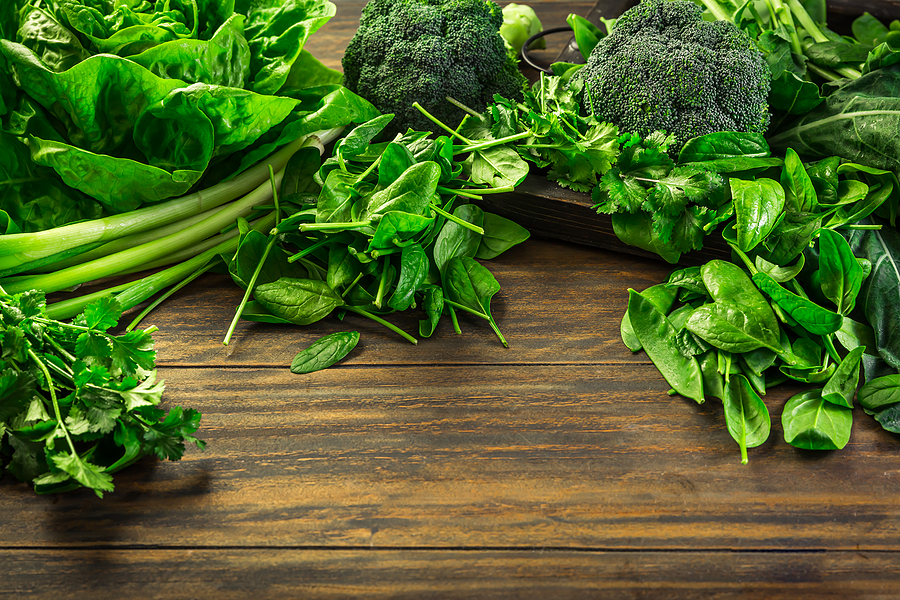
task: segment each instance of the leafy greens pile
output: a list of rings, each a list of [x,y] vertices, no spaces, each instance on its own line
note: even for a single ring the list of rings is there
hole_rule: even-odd
[[[762,444],[770,434],[770,416],[761,398],[770,387],[789,380],[810,386],[787,401],[781,417],[786,441],[803,449],[838,449],[849,441],[854,398],[887,430],[900,433],[900,317],[900,235],[896,232],[900,204],[900,148],[897,144],[900,92],[899,21],[887,27],[867,13],[852,23],[853,36],[840,36],[824,26],[825,2],[767,0],[736,4],[703,0],[713,19],[727,20],[745,31],[765,56],[772,84],[768,99],[774,117],[767,135],[728,131],[699,136],[678,147],[664,131],[642,136],[627,132],[619,138],[618,152],[592,191],[597,210],[610,215],[619,238],[677,263],[683,253],[701,248],[706,235],[721,235],[731,249],[734,262],[718,260],[673,272],[667,282],[639,292],[630,289],[628,308],[622,322],[622,339],[632,351],[644,350],[676,392],[701,404],[708,396],[722,399],[728,429],[747,462],[747,449]],[[584,56],[607,34],[583,19],[569,18]],[[561,80],[576,81],[580,65],[553,65]],[[617,24],[606,20],[607,32]]]

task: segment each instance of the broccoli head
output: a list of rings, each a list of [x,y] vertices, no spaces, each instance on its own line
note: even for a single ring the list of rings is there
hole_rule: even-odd
[[[407,127],[419,130],[431,130],[436,126],[411,105],[416,101],[447,125],[455,126],[463,119],[464,112],[446,101],[447,95],[478,111],[483,111],[496,92],[508,98],[521,98],[526,81],[518,69],[515,53],[507,48],[499,32],[504,19],[500,6],[489,0],[371,0],[362,11],[359,28],[347,47],[342,61],[345,86],[371,102],[384,113],[393,113],[392,131],[405,131]]]
[[[643,0],[617,19],[610,35],[602,39],[593,50],[580,74],[585,84],[584,107],[598,118],[617,125],[622,131],[646,136],[655,131],[664,131],[674,136],[676,152],[688,140],[694,137],[720,131],[765,133],[770,118],[767,101],[770,83],[769,69],[763,55],[744,32],[728,21],[703,21],[701,7],[687,0]]]

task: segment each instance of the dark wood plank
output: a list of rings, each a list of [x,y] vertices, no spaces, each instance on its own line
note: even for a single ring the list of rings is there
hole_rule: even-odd
[[[54,497],[36,497],[26,486],[0,481],[0,548],[89,547],[93,545],[195,547],[224,546],[353,546],[467,548],[703,549],[778,550],[900,550],[898,440],[858,409],[850,444],[840,452],[801,452],[783,442],[779,422],[787,388],[765,397],[774,422],[770,441],[750,452],[750,464],[740,465],[738,449],[727,433],[719,403],[700,405],[666,394],[667,386],[652,366],[551,366],[342,367],[295,378],[285,369],[163,369],[169,401],[196,408],[205,414],[201,436],[210,443],[207,452],[190,451],[182,462],[135,466],[118,476],[118,490],[101,500],[85,491]]]
[[[492,303],[492,312],[511,347],[504,349],[484,321],[461,314],[462,336],[454,334],[449,318],[442,322],[434,335],[414,346],[380,325],[352,314],[342,322],[333,316],[305,328],[242,322],[229,348],[220,344],[243,292],[224,275],[209,275],[175,294],[144,322],[161,328],[155,336],[160,362],[165,365],[286,366],[298,351],[326,333],[347,330],[359,330],[362,338],[359,346],[345,362],[352,365],[393,364],[452,364],[646,362],[644,355],[633,355],[622,345],[618,326],[627,304],[627,287],[642,289],[663,281],[674,267],[657,260],[636,258],[562,242],[532,239],[485,264],[503,287]],[[425,316],[419,309],[387,316],[389,320],[418,337],[418,321]]]
[[[19,599],[72,597],[181,599],[186,598],[214,598],[224,600],[244,600],[248,598],[302,598],[306,600],[332,600],[359,597],[374,599],[411,600],[476,599],[559,600],[661,598],[672,600],[703,598],[754,600],[845,600],[893,599],[900,595],[900,575],[893,555],[875,552],[783,553],[700,552],[662,553],[503,551],[465,552],[454,551],[360,550],[348,551],[257,549],[188,550],[184,549],[92,550],[75,555],[51,551],[0,551],[0,558],[6,568],[0,583],[0,595]]]

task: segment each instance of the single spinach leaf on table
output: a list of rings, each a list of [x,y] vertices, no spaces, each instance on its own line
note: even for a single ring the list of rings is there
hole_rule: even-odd
[[[821,390],[812,390],[794,396],[785,404],[782,414],[782,423],[785,441],[798,448],[812,450],[830,450],[843,448],[849,440],[852,426],[852,411],[848,408],[828,402],[821,397]]]
[[[447,263],[443,276],[443,287],[447,299],[457,303],[471,312],[487,320],[503,345],[508,346],[491,313],[490,305],[492,297],[500,290],[500,285],[488,269],[483,266],[473,258],[466,256],[455,256]]]
[[[299,353],[293,358],[290,369],[293,374],[307,374],[330,367],[348,355],[356,346],[359,340],[359,332],[337,332],[324,336]]]

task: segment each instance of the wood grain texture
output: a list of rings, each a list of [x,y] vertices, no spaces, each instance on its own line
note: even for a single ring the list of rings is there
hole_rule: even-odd
[[[358,596],[374,600],[442,600],[459,598],[537,600],[632,600],[639,598],[691,599],[699,596],[721,600],[794,600],[807,597],[823,600],[894,600],[900,593],[897,565],[890,554],[867,552],[805,553],[679,552],[643,552],[451,551],[371,550],[331,551],[296,549],[246,549],[229,548],[216,550],[188,549],[92,550],[77,554],[31,550],[0,553],[0,559],[8,569],[0,583],[0,596],[22,600],[53,597],[128,598],[174,599],[212,597],[223,600],[267,599],[340,600]]]
[[[504,349],[487,325],[478,318],[460,315],[462,335],[455,335],[449,319],[442,321],[434,335],[413,346],[385,328],[360,316],[348,315],[343,322],[333,316],[311,326],[299,327],[241,322],[229,348],[220,344],[243,293],[225,276],[208,276],[178,293],[144,322],[161,328],[156,335],[160,364],[284,367],[298,351],[326,333],[358,329],[362,342],[344,363],[351,365],[396,364],[521,364],[525,363],[648,362],[643,355],[633,355],[620,343],[619,324],[627,304],[627,287],[642,289],[664,280],[675,267],[656,260],[642,259],[561,242],[533,239],[486,263],[502,286],[492,303],[492,312],[511,347]],[[418,321],[425,315],[417,309],[387,316],[391,322],[418,336]]]
[[[170,399],[204,412],[202,436],[210,444],[207,452],[191,451],[180,463],[145,464],[118,475],[118,490],[101,500],[87,492],[37,499],[25,485],[0,485],[0,547],[124,545],[192,547],[223,546],[531,547],[600,549],[897,550],[899,546],[897,440],[859,411],[849,446],[834,453],[801,452],[783,443],[779,424],[782,404],[794,390],[783,388],[765,397],[775,424],[769,442],[750,452],[750,465],[742,466],[717,402],[700,405],[666,394],[667,385],[650,365],[337,367],[300,378],[281,368],[169,368],[162,370]]]

